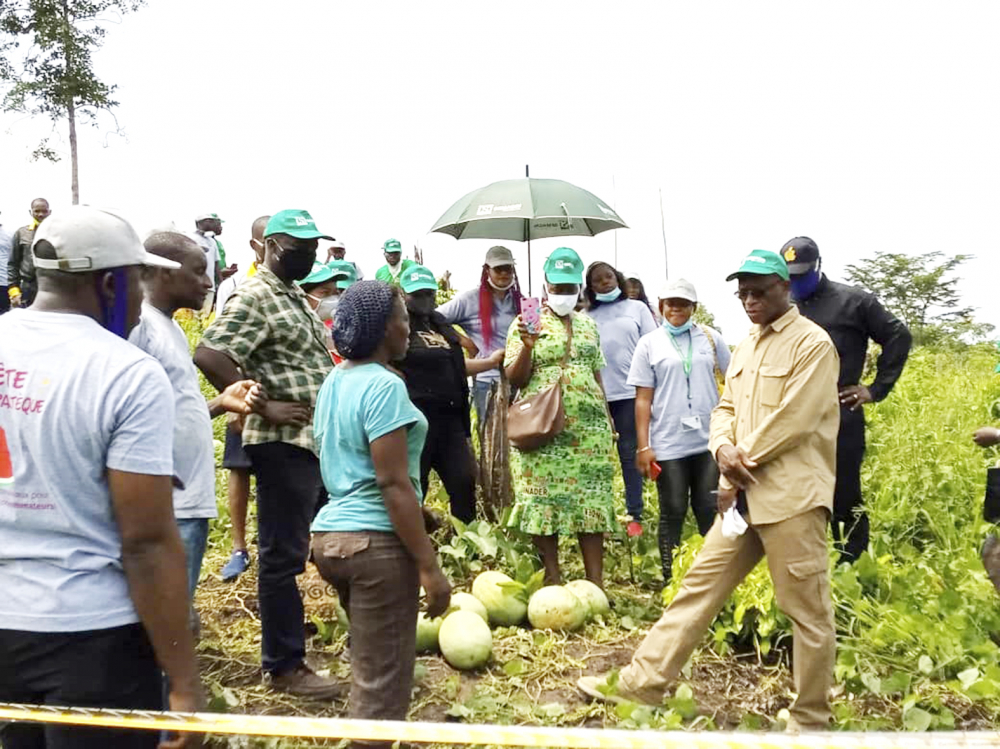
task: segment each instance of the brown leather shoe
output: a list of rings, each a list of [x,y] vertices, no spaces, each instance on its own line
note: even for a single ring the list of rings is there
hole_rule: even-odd
[[[266,673],[264,679],[265,684],[272,689],[299,696],[320,700],[329,700],[336,699],[344,695],[347,689],[346,685],[321,676],[316,673],[304,662],[300,662],[298,665],[289,670],[276,675]]]

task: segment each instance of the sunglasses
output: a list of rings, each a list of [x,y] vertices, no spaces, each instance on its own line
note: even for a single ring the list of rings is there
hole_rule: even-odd
[[[769,291],[780,283],[780,281],[774,281],[769,284],[759,289],[747,288],[743,288],[733,293],[741,302],[745,301],[749,298],[763,299]]]

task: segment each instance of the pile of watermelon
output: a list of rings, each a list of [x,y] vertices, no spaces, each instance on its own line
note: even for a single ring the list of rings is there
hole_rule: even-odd
[[[429,619],[421,612],[417,624],[417,651],[423,653],[440,652],[452,667],[461,670],[478,669],[490,661],[493,647],[491,627],[519,626],[527,620],[533,628],[557,631],[576,631],[595,616],[604,616],[610,609],[608,600],[602,589],[588,580],[575,580],[563,586],[555,585],[542,587],[529,596],[524,585],[497,571],[485,571],[473,581],[471,594],[462,592],[453,594],[448,612],[442,617]]]

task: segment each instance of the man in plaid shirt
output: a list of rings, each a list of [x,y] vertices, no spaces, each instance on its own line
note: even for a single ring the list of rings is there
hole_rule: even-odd
[[[195,362],[213,385],[221,390],[236,380],[252,377],[263,385],[268,399],[258,412],[247,417],[242,440],[257,480],[259,567],[258,593],[262,628],[262,661],[266,684],[293,694],[323,699],[334,698],[341,686],[314,673],[305,662],[304,612],[295,577],[303,572],[309,551],[309,525],[326,497],[313,437],[312,410],[318,391],[333,364],[326,345],[327,331],[308,305],[305,296],[294,282],[307,276],[316,258],[319,238],[331,239],[319,231],[308,211],[286,210],[271,216],[264,233],[265,257],[256,274],[236,288],[222,312],[205,333],[195,353]]]

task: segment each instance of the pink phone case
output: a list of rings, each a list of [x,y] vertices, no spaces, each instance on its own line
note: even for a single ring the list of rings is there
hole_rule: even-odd
[[[539,333],[540,315],[540,300],[537,298],[527,297],[521,299],[521,317],[523,321],[533,335]]]

